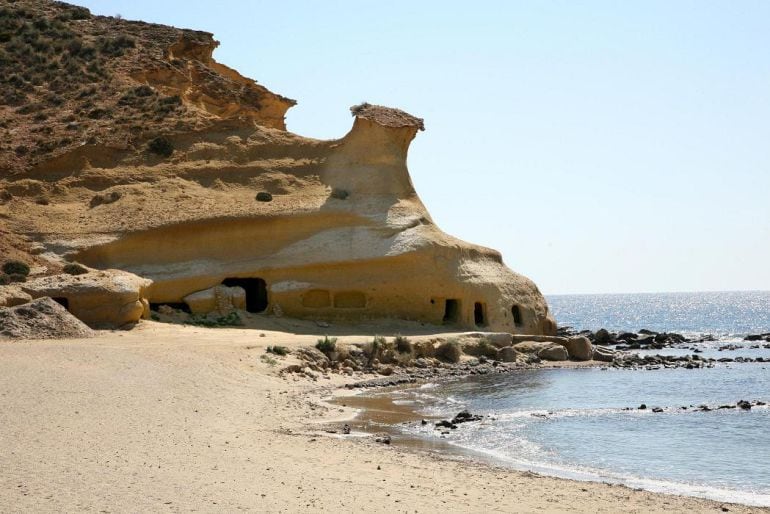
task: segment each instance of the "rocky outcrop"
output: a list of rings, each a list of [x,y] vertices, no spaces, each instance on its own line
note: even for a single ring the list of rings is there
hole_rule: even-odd
[[[58,303],[50,298],[44,297],[24,304],[11,307],[0,307],[0,339],[42,339],[77,338],[90,337],[94,335],[91,329],[71,314]]]
[[[367,104],[352,107],[353,128],[342,138],[325,142],[287,133],[282,117],[293,103],[212,60],[216,43],[210,34],[99,17],[77,11],[78,23],[65,16],[61,30],[79,29],[82,35],[112,34],[99,63],[114,76],[107,89],[93,92],[93,118],[72,121],[70,128],[51,122],[52,137],[74,132],[78,140],[13,161],[16,174],[0,177],[0,190],[8,193],[0,206],[0,225],[7,224],[10,233],[32,241],[50,263],[48,279],[35,279],[25,290],[33,296],[50,295],[66,299],[71,312],[93,326],[112,326],[137,320],[148,304],[187,303],[192,310],[219,309],[217,287],[242,287],[247,311],[346,323],[368,319],[397,318],[450,327],[522,334],[554,335],[556,326],[543,296],[532,281],[506,267],[499,252],[458,240],[438,229],[415,191],[406,164],[410,143],[425,126],[422,119],[397,109]],[[105,273],[99,284],[91,272],[80,281],[56,273],[63,262],[74,260]],[[29,15],[56,18],[64,7],[21,0],[14,5],[29,10]],[[62,91],[63,106],[81,113],[76,94]],[[155,113],[139,133],[125,131],[148,111]],[[21,130],[18,137],[42,141],[42,136]],[[61,118],[52,106],[50,119]],[[105,270],[123,270],[125,276]]]
[[[33,298],[50,297],[55,299],[73,315],[93,328],[116,328],[135,322],[148,313],[149,308],[144,292],[150,281],[127,272],[117,270],[93,271],[82,275],[57,275],[36,279],[21,285],[22,290]]]
[[[569,355],[567,350],[565,347],[558,345],[551,345],[537,352],[537,356],[543,360],[554,361],[564,361],[569,359]]]
[[[18,286],[0,286],[0,307],[11,307],[29,302],[32,300],[32,296],[25,292]]]
[[[570,337],[563,345],[572,359],[580,361],[588,361],[593,359],[593,347],[589,339],[586,337],[578,336],[580,337]]]
[[[236,310],[246,310],[246,293],[242,287],[229,287],[221,285],[214,287],[193,293],[184,297],[183,300],[189,307],[193,314],[204,314],[215,313],[221,315],[226,315]]]

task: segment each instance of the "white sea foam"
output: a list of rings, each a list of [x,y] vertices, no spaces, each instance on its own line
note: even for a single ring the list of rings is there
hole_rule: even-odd
[[[770,493],[758,491],[744,491],[722,488],[700,484],[692,484],[626,475],[585,467],[565,465],[532,459],[514,458],[504,452],[472,445],[450,440],[448,444],[486,456],[498,463],[503,463],[515,469],[534,472],[545,475],[575,480],[614,483],[661,493],[700,497],[717,501],[732,502],[755,506],[770,506]],[[532,455],[541,449],[538,445],[520,438],[516,447],[528,449],[527,454]]]

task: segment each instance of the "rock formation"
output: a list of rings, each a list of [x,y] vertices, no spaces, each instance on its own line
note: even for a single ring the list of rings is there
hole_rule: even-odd
[[[106,84],[107,95],[86,84],[80,93],[48,92],[61,96],[62,106],[45,106],[51,133],[39,132],[23,107],[45,95],[32,86],[23,103],[1,105],[2,127],[24,124],[23,137],[14,132],[12,145],[41,148],[40,141],[69,132],[68,141],[49,151],[17,152],[0,163],[0,231],[10,234],[1,250],[24,256],[36,269],[21,289],[32,297],[49,296],[63,299],[74,314],[93,326],[117,326],[146,316],[148,304],[188,304],[196,311],[230,309],[221,302],[253,312],[280,312],[287,316],[343,322],[381,318],[398,318],[452,326],[531,334],[554,334],[556,326],[544,299],[532,281],[507,269],[497,251],[465,243],[439,230],[414,190],[406,165],[409,143],[424,126],[423,120],[396,109],[364,104],[353,107],[353,128],[341,139],[323,142],[286,132],[283,116],[294,101],[275,94],[211,59],[216,43],[210,34],[95,16],[59,3],[18,1],[6,11],[24,10],[30,17],[18,17],[22,33],[30,19],[46,19],[60,30],[80,33],[80,46],[94,44],[95,60],[110,78],[94,77],[94,84]],[[84,275],[72,276],[59,273],[66,261],[78,261],[93,270]],[[100,49],[116,47],[123,50],[114,56]],[[85,109],[80,94],[92,105]]]

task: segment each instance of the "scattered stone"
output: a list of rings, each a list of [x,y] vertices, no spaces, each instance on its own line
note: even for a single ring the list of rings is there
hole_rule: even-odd
[[[514,348],[510,346],[501,348],[497,351],[497,360],[503,362],[516,362],[521,354]]]
[[[464,410],[459,413],[451,420],[451,424],[457,424],[474,421],[479,421],[483,419],[483,416],[479,415],[472,415],[468,410]]]
[[[568,360],[569,356],[567,349],[563,346],[556,344],[554,344],[541,350],[537,354],[537,356],[542,359],[550,361],[564,361]]]
[[[593,343],[599,345],[607,345],[612,344],[613,341],[610,334],[605,328],[600,329],[594,334]]]
[[[750,410],[752,407],[750,402],[743,400],[741,400],[737,402],[737,407],[738,407],[743,410]]]
[[[606,362],[613,362],[616,356],[616,352],[608,348],[600,346],[593,346],[593,359],[597,361]]]
[[[100,193],[95,195],[90,201],[89,206],[93,208],[100,205],[110,204],[115,202],[122,198],[122,194],[118,191],[114,191],[107,193]]]
[[[646,404],[641,404],[638,408],[638,410],[646,410],[647,408]]]

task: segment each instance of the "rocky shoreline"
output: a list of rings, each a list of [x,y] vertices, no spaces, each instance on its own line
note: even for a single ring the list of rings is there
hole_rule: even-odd
[[[338,373],[360,379],[346,385],[350,389],[389,387],[441,378],[493,374],[548,367],[577,366],[638,370],[711,368],[723,363],[770,363],[770,357],[702,357],[697,344],[718,341],[710,334],[691,339],[679,333],[656,332],[642,329],[637,333],[625,332],[615,333],[605,330],[576,332],[567,327],[559,330],[559,336],[533,336],[475,332],[459,334],[454,337],[435,337],[412,340],[399,336],[389,339],[377,336],[371,342],[338,345],[335,338],[320,339],[315,347],[305,347],[295,350],[293,355],[301,361],[281,369],[283,375],[298,374],[316,381]],[[641,355],[633,350],[653,350],[667,348],[686,349],[694,352],[687,355]],[[746,348],[770,348],[770,344],[742,346],[732,344],[719,346],[719,352]],[[747,336],[746,341],[755,341],[754,336]]]

